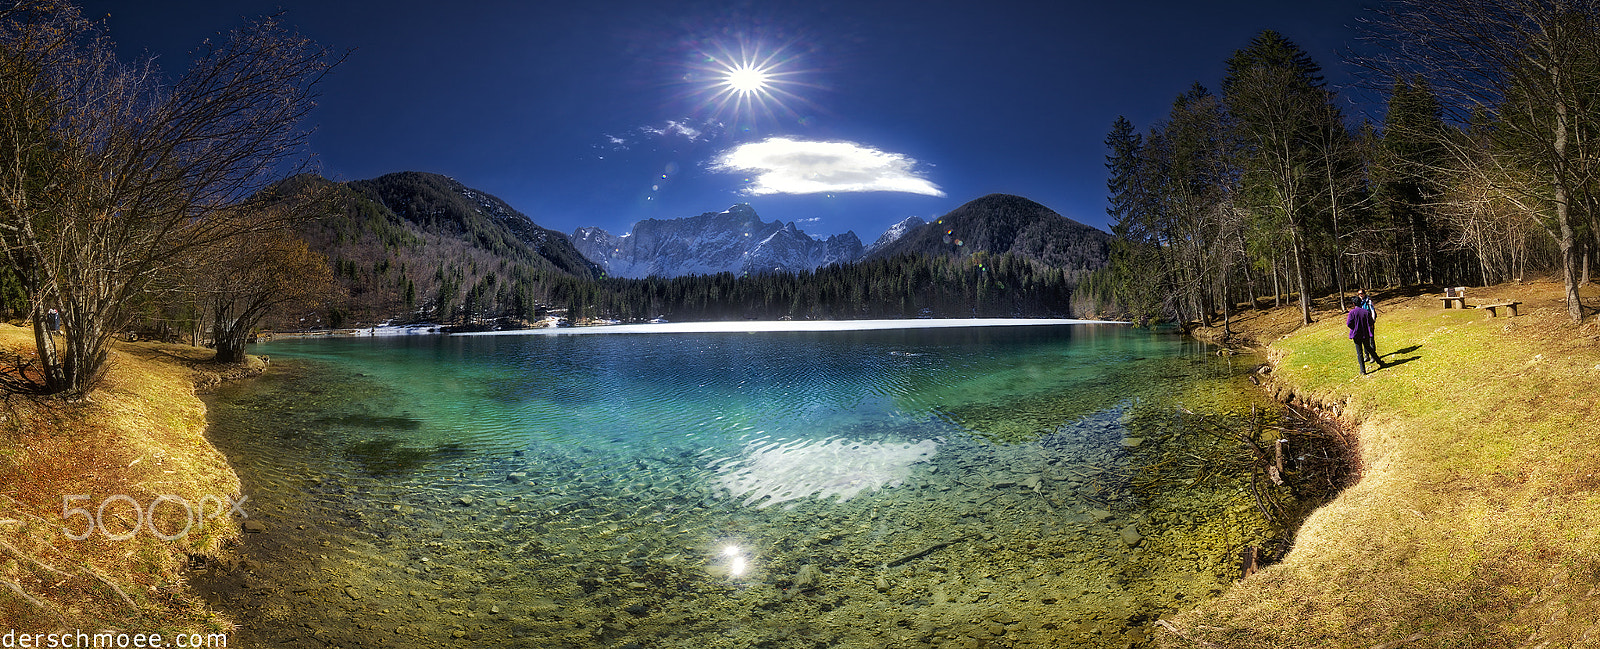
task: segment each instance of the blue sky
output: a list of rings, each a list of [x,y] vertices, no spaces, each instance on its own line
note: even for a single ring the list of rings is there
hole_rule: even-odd
[[[544,227],[567,232],[586,225],[621,233],[639,219],[686,217],[748,201],[765,220],[792,221],[818,237],[853,230],[868,244],[889,225],[908,216],[935,217],[984,194],[1003,191],[1034,199],[1076,220],[1107,230],[1103,141],[1115,116],[1126,115],[1142,131],[1164,115],[1173,99],[1196,80],[1215,89],[1226,58],[1264,28],[1281,31],[1311,53],[1335,86],[1352,81],[1339,59],[1367,2],[1175,2],[768,0],[746,2],[301,0],[103,1],[83,2],[87,16],[107,18],[110,35],[124,54],[155,53],[169,72],[181,71],[192,48],[254,16],[283,11],[284,21],[308,37],[351,55],[321,86],[311,150],[323,176],[351,181],[403,170],[438,172],[500,197]],[[749,63],[766,75],[766,92],[741,97],[725,84],[729,71]]]

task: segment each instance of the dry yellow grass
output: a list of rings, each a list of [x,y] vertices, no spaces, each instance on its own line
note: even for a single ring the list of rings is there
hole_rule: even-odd
[[[1276,382],[1303,400],[1338,409],[1357,428],[1365,477],[1305,522],[1295,548],[1283,562],[1245,580],[1219,598],[1173,620],[1182,637],[1164,632],[1164,647],[1600,647],[1600,350],[1600,325],[1593,316],[1581,326],[1566,321],[1559,283],[1540,282],[1475,289],[1472,295],[1523,300],[1522,317],[1489,319],[1480,310],[1444,310],[1434,296],[1390,297],[1379,302],[1378,349],[1392,365],[1361,377],[1339,311],[1321,311],[1312,325],[1287,332],[1298,324],[1298,312],[1253,315],[1243,328],[1268,342]]]
[[[106,381],[85,400],[71,403],[52,398],[10,394],[0,406],[0,542],[0,620],[0,631],[32,632],[120,630],[132,633],[207,633],[225,631],[230,623],[214,614],[185,587],[182,569],[190,554],[216,555],[240,533],[237,518],[213,514],[239,496],[240,482],[222,455],[205,439],[205,406],[194,394],[193,353],[178,346],[124,345],[113,355]],[[0,324],[0,350],[31,356],[31,331]],[[196,506],[204,500],[207,520],[179,537],[190,517],[172,496]],[[173,540],[159,539],[144,522],[136,521],[132,502],[145,510],[165,496],[152,519],[156,529]],[[94,530],[87,540],[72,540],[87,528],[92,518],[99,518],[106,530]],[[141,528],[128,540],[112,540],[137,526]]]

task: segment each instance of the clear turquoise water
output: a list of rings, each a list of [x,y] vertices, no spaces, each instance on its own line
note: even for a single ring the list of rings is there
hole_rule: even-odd
[[[264,646],[779,646],[1056,646],[1120,646],[1142,642],[1153,617],[1215,593],[1229,578],[1231,554],[1261,533],[1234,485],[1153,492],[1137,480],[1143,460],[1189,443],[1170,415],[1178,408],[1235,415],[1253,402],[1240,379],[1251,360],[1213,357],[1195,341],[1110,324],[818,333],[398,337],[276,341],[256,349],[274,359],[269,376],[226,388],[211,400],[213,438],[235,463],[266,533],[247,537],[239,567],[196,576],[220,607],[245,625],[241,636]]]
[[[1128,331],[1117,325],[755,334],[444,336],[286,340],[260,347],[277,359],[304,359],[333,364],[393,390],[394,404],[372,404],[373,415],[409,419],[418,426],[405,434],[414,443],[457,443],[490,453],[533,443],[579,443],[620,453],[666,445],[729,445],[757,436],[804,438],[886,424],[898,425],[908,436],[953,432],[950,427],[930,426],[929,419],[954,408],[1043,395],[1098,396],[1083,402],[1083,409],[1106,408],[1131,394],[1102,394],[1094,385],[1106,378],[1105,369],[1137,358],[1179,355],[1193,343]],[[359,436],[360,421],[340,431]]]

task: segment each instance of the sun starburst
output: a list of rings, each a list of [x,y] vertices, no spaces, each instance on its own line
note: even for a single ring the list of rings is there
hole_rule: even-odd
[[[721,83],[737,93],[759,93],[768,89],[771,76],[770,69],[741,64],[726,71]]]
[[[795,115],[797,106],[808,102],[797,93],[800,89],[813,86],[804,82],[805,72],[798,68],[799,53],[795,46],[769,47],[751,42],[741,42],[733,49],[721,44],[700,49],[684,80],[691,84],[691,91],[702,108],[721,118],[744,121]]]

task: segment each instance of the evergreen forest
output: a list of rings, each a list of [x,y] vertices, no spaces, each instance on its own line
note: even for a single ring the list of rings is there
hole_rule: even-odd
[[[1585,317],[1576,287],[1588,282],[1600,243],[1600,215],[1596,211],[1600,164],[1600,14],[1592,3],[1404,1],[1385,5],[1363,29],[1373,53],[1348,58],[1367,86],[1346,91],[1384,96],[1380,118],[1363,119],[1346,111],[1354,99],[1327,86],[1319,63],[1280,32],[1264,31],[1230,57],[1215,90],[1197,83],[1175,96],[1167,117],[1141,130],[1124,117],[1115,119],[1107,136],[1108,208],[1115,236],[1110,266],[1083,281],[1084,299],[1139,322],[1163,320],[1211,325],[1226,321],[1234,309],[1295,303],[1309,324],[1313,297],[1362,287],[1488,285],[1546,273],[1562,276],[1571,320]]]

